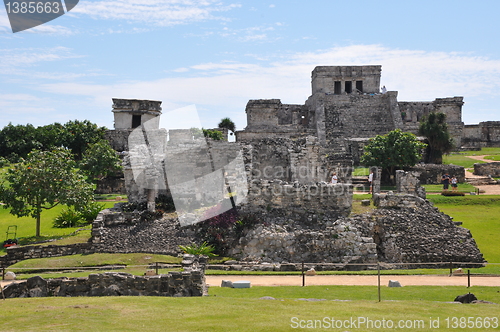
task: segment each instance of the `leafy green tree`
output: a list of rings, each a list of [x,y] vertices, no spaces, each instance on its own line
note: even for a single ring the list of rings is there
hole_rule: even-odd
[[[218,125],[219,128],[225,128],[233,132],[234,133],[236,128],[234,122],[228,117],[224,118],[223,118]]]
[[[115,150],[112,149],[107,140],[101,140],[96,143],[90,144],[84,153],[80,164],[80,168],[87,176],[90,181],[94,182],[102,179],[109,175],[122,170],[121,161]]]
[[[449,133],[446,121],[446,114],[438,112],[437,113],[433,112],[428,115],[420,124],[419,130],[419,134],[425,136],[427,139],[428,144],[427,148],[426,161],[428,163],[442,164],[442,156],[452,151],[454,145]]]
[[[377,166],[385,170],[387,174],[394,175],[396,169],[413,166],[420,160],[422,149],[424,149],[426,145],[418,141],[417,137],[410,133],[401,131],[400,129],[392,131],[385,135],[378,135],[374,138],[370,139],[369,144],[364,147],[364,153],[361,158],[361,164],[368,166]]]
[[[205,137],[210,138],[214,140],[221,140],[223,139],[223,135],[221,131],[209,129],[202,129]]]
[[[105,127],[99,127],[87,120],[82,121],[77,120],[68,122],[64,125],[65,131],[65,136],[63,142],[64,147],[70,149],[73,153],[76,159],[77,160],[81,160],[83,156],[84,151],[87,149],[88,145],[96,143],[103,139],[106,129]]]
[[[13,125],[10,123],[0,131],[0,156],[6,157],[12,162],[17,162],[20,158],[24,158],[34,149],[42,149],[42,144],[38,141],[37,134],[37,130],[32,124],[22,125]]]
[[[38,127],[36,133],[37,140],[40,144],[41,147],[40,150],[45,151],[51,150],[65,146],[64,138],[66,137],[66,129],[61,123],[57,123],[47,125]]]
[[[63,149],[57,149],[52,151],[40,151],[36,150],[28,154],[27,158],[10,169],[4,177],[4,182],[0,184],[0,200],[5,208],[11,208],[10,213],[19,217],[30,216],[36,220],[36,236],[40,237],[40,221],[42,210],[50,209],[60,204],[72,206],[83,206],[91,200],[93,195],[93,187],[85,181],[83,175],[78,173],[70,152]]]

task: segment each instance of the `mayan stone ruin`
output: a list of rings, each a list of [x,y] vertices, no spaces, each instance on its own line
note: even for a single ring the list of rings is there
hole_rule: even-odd
[[[446,215],[440,212],[427,201],[421,183],[434,183],[439,180],[443,168],[421,165],[396,175],[397,188],[394,193],[380,193],[380,170],[375,169],[373,201],[378,208],[366,214],[351,216],[353,187],[352,170],[358,164],[364,146],[370,138],[397,129],[417,134],[419,121],[431,112],[446,113],[449,128],[457,146],[492,146],[500,144],[500,123],[483,123],[469,127],[462,122],[463,97],[438,98],[428,102],[402,102],[397,100],[398,91],[388,91],[380,86],[381,66],[318,66],[312,72],[312,94],[302,105],[284,104],[278,99],[251,100],[246,104],[247,127],[236,133],[236,142],[207,140],[186,129],[160,129],[161,101],[113,99],[115,130],[109,131],[107,136],[113,147],[123,155],[125,185],[130,202],[145,205],[152,214],[157,197],[174,197],[178,217],[160,217],[154,221],[143,222],[139,211],[124,212],[120,207],[103,211],[93,225],[92,246],[98,252],[144,252],[177,254],[179,246],[197,241],[200,230],[200,211],[211,211],[215,206],[222,211],[236,209],[240,220],[252,220],[252,224],[237,233],[231,231],[226,240],[227,255],[246,263],[271,264],[276,270],[289,263],[307,262],[321,264],[337,263],[341,265],[387,263],[469,262],[480,263],[484,261],[469,231],[458,226]],[[457,177],[464,178],[463,167],[453,171]],[[335,172],[339,183],[329,183]]]

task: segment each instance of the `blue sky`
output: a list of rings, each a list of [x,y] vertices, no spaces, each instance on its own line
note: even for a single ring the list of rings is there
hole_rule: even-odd
[[[500,1],[352,1],[286,0],[258,1],[216,0],[81,0],[72,11],[46,24],[15,34],[11,31],[5,9],[0,8],[0,126],[31,123],[36,126],[77,119],[85,119],[113,129],[112,98],[128,98],[162,100],[163,113],[195,104],[204,128],[214,127],[222,117],[230,116],[240,130],[246,126],[245,106],[249,99],[279,98],[283,103],[302,104],[311,93],[310,80],[311,71],[318,65],[382,65],[382,83],[390,90],[399,91],[398,101],[431,101],[436,98],[458,96],[464,96],[463,119],[468,124],[500,119],[500,49],[498,33],[500,29]]]

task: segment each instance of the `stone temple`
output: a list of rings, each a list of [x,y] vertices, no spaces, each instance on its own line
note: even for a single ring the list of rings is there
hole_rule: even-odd
[[[380,88],[381,66],[319,66],[312,71],[312,94],[303,105],[283,104],[279,99],[251,100],[246,105],[247,127],[236,133],[236,142],[206,140],[202,137],[198,138],[189,130],[167,130],[159,128],[160,101],[113,99],[113,112],[115,116],[115,129],[107,134],[112,146],[118,151],[124,151],[124,176],[129,202],[147,202],[148,209],[155,206],[155,196],[171,194],[174,189],[189,184],[180,198],[185,205],[199,211],[228,203],[228,195],[218,196],[206,190],[224,191],[229,185],[233,194],[237,183],[245,182],[245,187],[231,203],[242,219],[259,221],[236,238],[230,239],[229,256],[243,260],[266,262],[319,262],[349,264],[381,261],[393,263],[464,262],[482,263],[483,259],[469,231],[456,226],[449,217],[441,213],[427,201],[417,173],[400,171],[396,176],[397,188],[394,194],[375,194],[373,202],[380,208],[367,215],[350,217],[353,201],[352,168],[358,163],[364,146],[370,138],[397,129],[417,133],[420,119],[432,112],[445,112],[452,136],[457,146],[500,146],[500,122],[489,122],[467,127],[462,121],[463,97],[440,98],[427,102],[397,101],[397,92]],[[189,244],[195,231],[189,229],[194,213],[187,213],[184,225],[180,214],[176,221],[166,220],[146,225],[114,209],[94,222],[92,243],[98,252],[142,252],[176,253],[180,244]],[[207,175],[220,174],[220,181],[206,182]],[[374,187],[380,188],[380,172],[375,170]],[[333,172],[338,175],[339,183],[330,184]],[[243,168],[231,162],[238,159],[242,161]]]
[[[462,117],[463,97],[440,98],[427,102],[403,102],[397,100],[398,91],[381,91],[380,83],[381,75],[381,65],[370,66],[317,66],[312,73],[312,94],[303,105],[284,104],[278,99],[250,100],[246,106],[247,126],[244,130],[236,133],[237,140],[245,141],[261,137],[282,137],[293,138],[307,136],[316,136],[322,146],[329,146],[352,157],[355,163],[359,161],[363,145],[370,138],[397,129],[417,134],[419,122],[425,116],[432,112],[444,112],[447,116],[448,127],[458,148],[466,140],[464,136],[466,132]],[[497,128],[496,140],[500,140],[500,128]]]

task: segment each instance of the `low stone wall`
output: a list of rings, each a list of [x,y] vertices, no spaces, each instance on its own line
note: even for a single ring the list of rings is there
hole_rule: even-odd
[[[411,208],[415,208],[420,207],[424,205],[429,204],[425,199],[414,195],[406,194],[395,194],[391,192],[385,194],[374,194],[373,199],[374,205],[379,208],[388,209],[394,208],[398,209]]]
[[[71,278],[44,279],[38,276],[33,277],[24,282],[10,284],[5,287],[4,294],[6,298],[27,297],[46,297],[51,296],[64,297],[87,296],[154,296],[183,297],[200,296],[207,295],[207,287],[205,281],[204,274],[200,271],[195,271],[191,272],[170,272],[169,274],[156,276],[136,276],[125,273],[107,272],[103,274],[90,274],[89,277]]]
[[[112,177],[110,178],[106,178],[99,181],[98,180],[97,186],[95,192],[97,194],[121,194],[126,195],[125,180],[123,177]]]
[[[496,177],[500,177],[500,162],[493,162],[489,163],[481,164],[478,163],[474,164],[474,174],[477,175],[487,176]]]
[[[7,255],[0,257],[3,266],[8,266],[23,260],[27,259],[51,257],[66,256],[80,254],[89,254],[94,252],[91,243],[79,243],[75,244],[62,246],[56,245],[42,245],[34,246],[12,247],[7,248]]]
[[[118,208],[102,210],[92,224],[92,244],[95,252],[126,253],[132,253],[136,252],[175,255],[180,253],[179,245],[189,245],[194,243],[194,232],[189,228],[182,228],[177,218],[163,218],[158,220],[146,221],[141,218],[141,213],[137,212],[123,212]]]
[[[464,167],[455,165],[428,164],[414,166],[408,170],[413,171],[421,172],[419,178],[421,184],[441,184],[442,175],[448,173],[451,177],[455,176],[460,184],[461,183],[465,182],[465,171]]]
[[[376,245],[370,235],[370,223],[356,219],[331,219],[326,215],[317,213],[300,222],[289,218],[283,210],[273,210],[266,213],[257,214],[253,217],[262,220],[261,224],[247,231],[232,248],[228,255],[236,257],[242,260],[269,263],[300,262],[351,263],[375,263],[377,255]]]
[[[251,183],[246,203],[242,205],[242,209],[246,212],[267,212],[273,209],[279,209],[285,212],[292,218],[301,220],[312,214],[316,214],[320,212],[327,213],[332,217],[345,216],[349,215],[352,207],[352,185],[343,183],[331,184],[324,182],[320,182],[315,184],[303,185],[297,182],[289,183],[282,181],[255,180]]]

